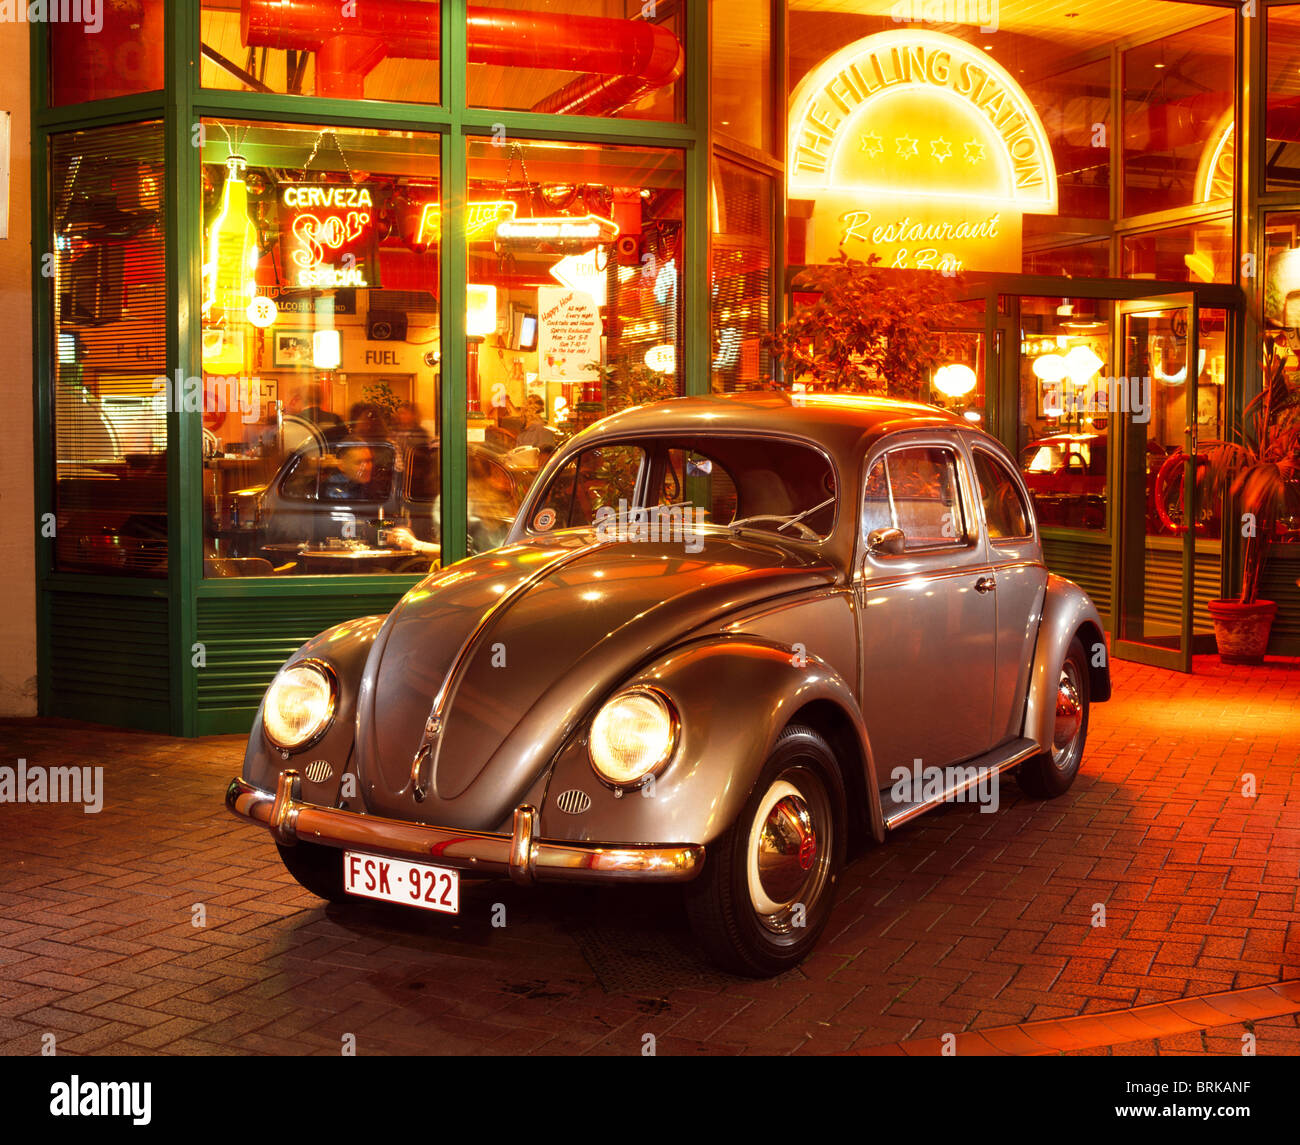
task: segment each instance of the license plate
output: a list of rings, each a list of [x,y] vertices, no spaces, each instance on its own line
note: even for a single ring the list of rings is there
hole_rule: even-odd
[[[444,913],[455,914],[459,912],[459,871],[417,862],[348,851],[343,854],[345,892],[352,895]]]

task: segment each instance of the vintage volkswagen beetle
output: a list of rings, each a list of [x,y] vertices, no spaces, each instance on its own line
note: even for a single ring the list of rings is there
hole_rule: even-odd
[[[989,435],[935,408],[884,400],[761,394],[678,399],[613,414],[565,444],[537,478],[504,546],[429,575],[384,616],[362,618],[325,631],[289,659],[267,691],[227,806],[270,830],[291,873],[312,892],[337,902],[352,894],[455,912],[461,877],[508,876],[521,883],[576,880],[682,883],[693,930],[715,961],[745,975],[774,975],[805,957],[828,920],[837,875],[852,848],[1015,769],[1020,787],[1036,797],[1063,794],[1079,769],[1091,702],[1110,698],[1102,622],[1082,589],[1046,571],[1028,497],[1012,457]]]

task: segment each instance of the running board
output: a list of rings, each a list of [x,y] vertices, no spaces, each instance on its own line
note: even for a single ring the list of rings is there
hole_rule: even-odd
[[[892,788],[881,789],[883,821],[886,830],[894,830],[941,804],[954,799],[966,791],[1017,765],[1039,753],[1040,747],[1028,738],[1018,738],[982,756],[943,769],[947,783],[942,793],[922,801],[897,801],[892,798]]]

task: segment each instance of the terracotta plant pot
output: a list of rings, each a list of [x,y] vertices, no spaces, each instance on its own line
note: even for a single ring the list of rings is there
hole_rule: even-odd
[[[1233,664],[1257,664],[1262,662],[1268,643],[1272,623],[1277,610],[1277,603],[1260,599],[1251,605],[1229,600],[1211,600],[1206,603],[1214,624],[1218,652],[1223,662]]]

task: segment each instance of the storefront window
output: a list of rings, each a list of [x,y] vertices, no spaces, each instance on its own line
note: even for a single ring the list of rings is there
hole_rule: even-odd
[[[1109,59],[1103,59],[1025,83],[1026,92],[1041,118],[1053,152],[1057,174],[1059,215],[1069,218],[1110,218],[1110,185],[1111,80]],[[1055,218],[1042,221],[1056,223]]]
[[[1293,191],[1300,187],[1300,5],[1280,5],[1267,8],[1267,104],[1265,126],[1265,182],[1267,191]]]
[[[1232,245],[1232,223],[1230,217],[1210,222],[1182,226],[1124,237],[1121,246],[1122,276],[1133,279],[1153,279],[1172,282],[1235,282],[1236,265]]]
[[[50,215],[53,233],[53,423],[56,529],[53,561],[57,570],[161,576],[166,574],[168,550],[166,478],[166,399],[160,383],[166,374],[167,268],[164,234],[163,124],[154,122],[55,135],[50,146]]]
[[[123,0],[107,3],[48,4],[54,14],[48,22],[50,105],[55,106],[161,90],[164,82],[165,0]],[[25,8],[45,9],[47,5],[21,5]]]
[[[1124,215],[1131,216],[1182,207],[1232,195],[1231,143],[1233,134],[1234,14],[1223,14],[1194,27],[1124,52]],[[1190,5],[1170,6],[1183,8],[1189,17],[1197,12]]]
[[[760,150],[770,152],[773,148],[772,114],[771,23],[772,0],[711,0],[712,37],[710,47],[711,111],[713,130]]]
[[[533,111],[540,114],[568,114],[658,120],[682,120],[684,111],[684,3],[644,3],[640,0],[497,0],[489,7],[467,9],[468,58],[467,96],[470,106]]]
[[[1020,421],[1018,436],[1022,474],[1035,504],[1039,525],[1104,531],[1109,494],[1107,462],[1108,430],[1121,399],[1128,402],[1128,392],[1120,393],[1108,378],[1111,355],[1110,301],[1077,298],[1029,297],[1021,298],[1020,391]]]
[[[712,340],[712,377],[714,390],[734,391],[759,387],[770,374],[769,354],[760,341],[771,325],[773,179],[719,157],[714,161],[712,258],[710,270],[710,309]]]
[[[1103,239],[1089,242],[1036,250],[1025,250],[1023,257],[1023,272],[1032,274],[1103,278],[1109,277],[1110,239]]]
[[[421,571],[437,563],[440,539],[438,390],[440,355],[437,261],[441,226],[437,137],[403,133],[207,120],[203,126],[203,191],[202,402],[204,437],[205,575],[212,576]]]
[[[681,393],[683,162],[681,152],[643,148],[537,142],[499,146],[489,139],[469,140],[468,296],[467,300],[468,510],[470,552],[482,552],[502,542],[524,494],[560,442],[608,413]]]
[[[221,89],[314,95],[328,98],[433,103],[439,102],[440,4],[435,0],[357,0],[350,4],[327,0],[202,0],[202,86]]]

